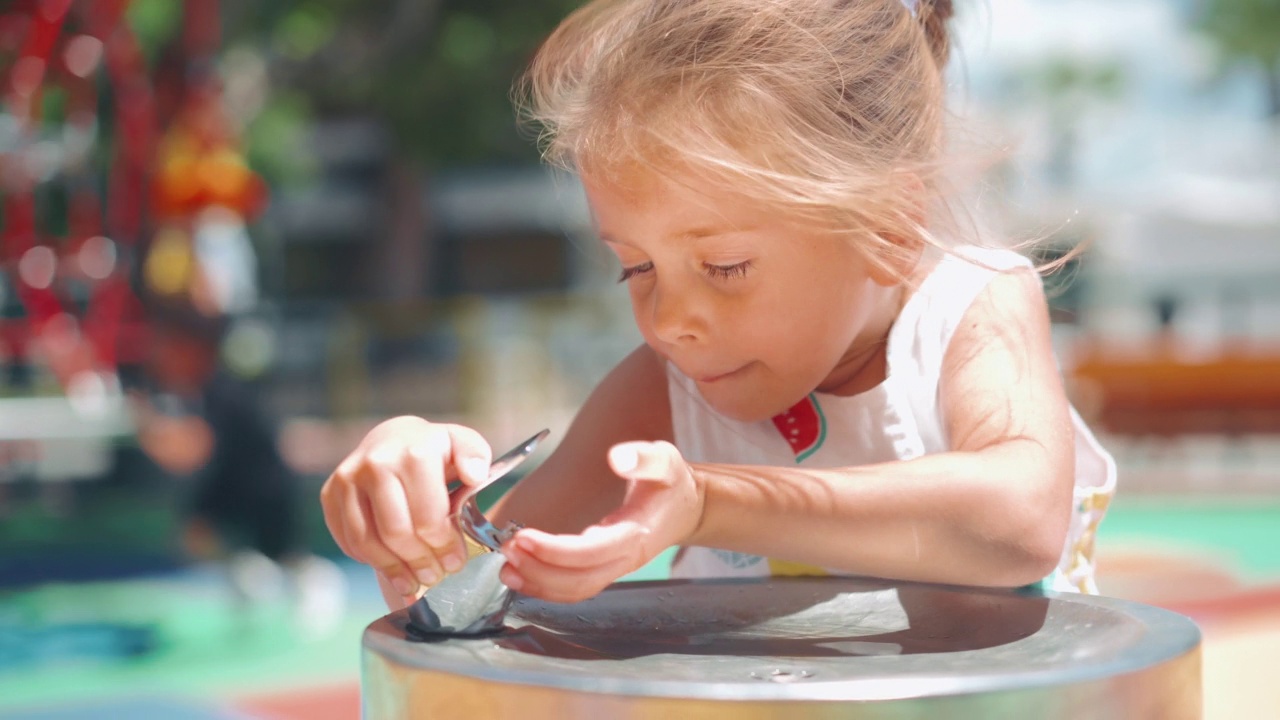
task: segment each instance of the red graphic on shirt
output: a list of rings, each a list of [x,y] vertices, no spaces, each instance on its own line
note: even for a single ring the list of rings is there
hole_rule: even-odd
[[[826,422],[815,397],[811,394],[785,412],[773,417],[772,422],[788,443],[796,457],[796,463],[801,462],[822,446],[826,435]]]

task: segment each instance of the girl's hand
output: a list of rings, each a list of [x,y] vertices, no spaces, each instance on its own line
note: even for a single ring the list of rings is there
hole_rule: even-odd
[[[388,586],[407,604],[415,598],[420,585],[432,586],[447,573],[459,570],[466,561],[466,549],[457,528],[448,518],[450,506],[446,484],[455,478],[473,486],[486,481],[492,452],[488,444],[475,430],[457,425],[433,424],[419,418],[406,416],[387,420],[370,431],[355,450],[344,459],[322,487],[321,496],[326,524],[341,550],[354,559],[374,567],[384,588]]]
[[[555,535],[532,529],[523,529],[502,549],[509,561],[500,576],[507,586],[522,593],[555,602],[576,602],[595,596],[616,579],[639,568],[671,545],[679,544],[692,535],[702,518],[703,492],[688,464],[672,444],[665,442],[631,442],[615,445],[607,455],[612,470],[628,482],[625,498],[618,509],[578,535]]]

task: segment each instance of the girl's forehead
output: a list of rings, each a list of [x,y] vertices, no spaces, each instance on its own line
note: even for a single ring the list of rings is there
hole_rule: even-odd
[[[654,211],[671,212],[678,209],[692,213],[721,214],[740,214],[754,212],[759,204],[707,174],[689,170],[665,171],[636,168],[630,170],[605,173],[585,172],[580,176],[589,199],[595,204],[607,204],[612,207],[623,206],[632,211]]]
[[[687,181],[649,176],[629,181],[618,182],[584,179],[589,204],[600,230],[612,237],[616,234],[634,232],[684,238],[714,235],[760,227],[770,220],[757,206],[736,195],[716,191],[714,187]],[[643,224],[644,228],[636,227],[637,222]]]
[[[841,234],[830,226],[817,224],[797,214],[794,209],[735,191],[723,181],[694,173],[665,175],[653,171],[624,176],[585,174],[580,176],[597,229],[612,239],[621,239],[631,233],[656,233],[666,237],[686,239],[737,232],[757,231],[772,234],[803,233],[809,235]],[[642,222],[647,228],[634,227]]]

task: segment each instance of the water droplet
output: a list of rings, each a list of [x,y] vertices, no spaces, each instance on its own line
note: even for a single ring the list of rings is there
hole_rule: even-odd
[[[759,671],[754,671],[749,674],[754,679],[778,683],[787,683],[799,681],[812,677],[814,673],[808,670],[798,670],[794,671],[778,668],[767,672]]]

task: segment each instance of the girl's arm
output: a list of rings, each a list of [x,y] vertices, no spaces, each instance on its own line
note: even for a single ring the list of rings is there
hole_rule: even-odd
[[[500,524],[510,520],[551,533],[576,533],[597,522],[622,502],[627,483],[609,468],[606,459],[609,449],[617,443],[639,440],[670,441],[672,435],[665,364],[649,347],[642,345],[619,363],[593,391],[574,419],[564,438],[548,458],[499,501],[490,515]]]
[[[1073,435],[1068,406],[1050,343],[1047,308],[1038,278],[1028,271],[998,276],[975,300],[945,355],[939,398],[953,450],[912,460],[838,469],[687,464],[668,443],[636,443],[622,460],[616,447],[609,457],[616,475],[628,478],[622,507],[576,536],[523,530],[505,551],[513,567],[504,568],[504,581],[526,593],[564,602],[585,599],[673,542],[724,548],[881,577],[975,585],[1016,586],[1042,579],[1058,561],[1069,523],[1074,472]]]
[[[1063,386],[1051,346],[1047,308],[1038,276],[1028,271],[1000,275],[974,300],[945,355],[939,398],[953,450],[908,461],[828,470],[695,464],[692,475],[705,494],[704,513],[689,543],[738,550],[865,574],[913,580],[1012,587],[1039,580],[1051,571],[1059,559],[1070,519],[1074,470],[1074,437]]]

